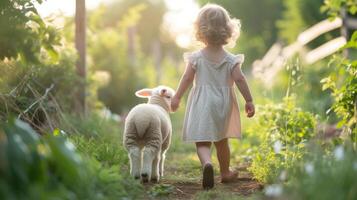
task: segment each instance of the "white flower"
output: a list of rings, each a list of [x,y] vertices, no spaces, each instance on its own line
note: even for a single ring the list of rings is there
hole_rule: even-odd
[[[281,181],[285,181],[287,178],[287,172],[288,171],[284,170],[280,173],[279,178]]]
[[[248,154],[252,152],[252,149],[250,148],[248,149],[247,149],[246,153],[248,153]]]
[[[282,189],[281,185],[275,184],[271,185],[270,185],[266,187],[265,191],[265,195],[269,196],[270,197],[277,197],[281,195],[282,193]]]
[[[307,174],[311,175],[314,171],[314,167],[312,163],[306,163],[305,166],[305,170]]]
[[[273,146],[274,150],[275,153],[279,153],[280,152],[282,148],[282,144],[280,140],[279,140],[275,142]]]
[[[336,147],[334,151],[334,155],[337,161],[338,160],[342,160],[344,157],[344,151],[343,146],[339,145],[341,146]]]
[[[60,132],[62,136],[66,136],[67,134],[64,130],[60,130]]]
[[[75,146],[70,142],[69,141],[65,141],[65,145],[68,149],[73,150],[75,150]]]

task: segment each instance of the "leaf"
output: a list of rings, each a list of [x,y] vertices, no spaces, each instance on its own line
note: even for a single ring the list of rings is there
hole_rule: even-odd
[[[53,163],[56,168],[56,170],[64,180],[68,184],[73,182],[78,183],[81,179],[81,177],[82,159],[79,154],[75,150],[74,145],[70,142],[64,137],[60,136],[61,137],[55,137],[51,135],[47,135],[47,137],[45,137],[45,141],[47,141],[49,145],[50,149],[52,153],[51,159]]]
[[[8,136],[14,134],[16,134],[20,136],[25,143],[33,147],[39,143],[39,139],[38,135],[28,124],[17,119],[10,119],[9,122],[4,125],[4,130],[7,135]]]
[[[357,13],[357,6],[352,6],[349,8],[349,12],[353,15]]]
[[[351,41],[356,41],[357,43],[357,31],[354,31],[354,32],[351,38]]]
[[[59,60],[59,55],[57,51],[51,46],[49,47],[46,48],[46,49],[48,53],[51,58],[51,60],[53,63],[57,63]]]
[[[32,13],[29,17],[32,21],[36,22],[40,27],[41,28],[45,28],[46,26],[46,25],[42,18],[37,14],[36,13]]]
[[[60,134],[60,130],[56,128],[53,132],[53,136],[59,136]]]

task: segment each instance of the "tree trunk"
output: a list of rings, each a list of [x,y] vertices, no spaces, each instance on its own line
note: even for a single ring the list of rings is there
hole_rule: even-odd
[[[75,26],[75,45],[78,52],[77,68],[77,72],[78,74],[82,79],[78,89],[77,103],[76,104],[78,113],[81,114],[85,115],[86,111],[86,36],[85,32],[86,28],[86,17],[85,0],[76,0]]]

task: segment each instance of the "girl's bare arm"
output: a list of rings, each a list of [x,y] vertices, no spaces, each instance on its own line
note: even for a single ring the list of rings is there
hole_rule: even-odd
[[[192,83],[194,79],[195,73],[195,71],[191,63],[189,63],[186,68],[184,73],[181,79],[177,90],[175,95],[174,96],[171,101],[171,107],[172,111],[176,111],[179,106],[180,102],[180,100],[187,89]]]
[[[190,62],[187,66],[183,75],[181,78],[178,88],[175,95],[177,98],[181,99],[181,98],[187,89],[192,83],[194,79],[195,74],[195,70],[194,70],[192,65]]]
[[[244,98],[246,102],[252,102],[253,100],[250,90],[245,77],[242,71],[241,72],[241,68],[240,64],[237,64],[234,69],[232,73],[233,79],[235,82],[239,90]]]

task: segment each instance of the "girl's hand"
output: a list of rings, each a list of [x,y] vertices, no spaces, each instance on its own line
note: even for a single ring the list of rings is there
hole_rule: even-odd
[[[172,96],[171,103],[171,108],[172,112],[175,112],[178,108],[180,103],[180,99],[178,97],[174,96],[173,98]]]
[[[246,102],[245,107],[245,111],[247,115],[248,118],[249,116],[249,118],[254,116],[255,112],[255,107],[253,103],[254,102]]]

